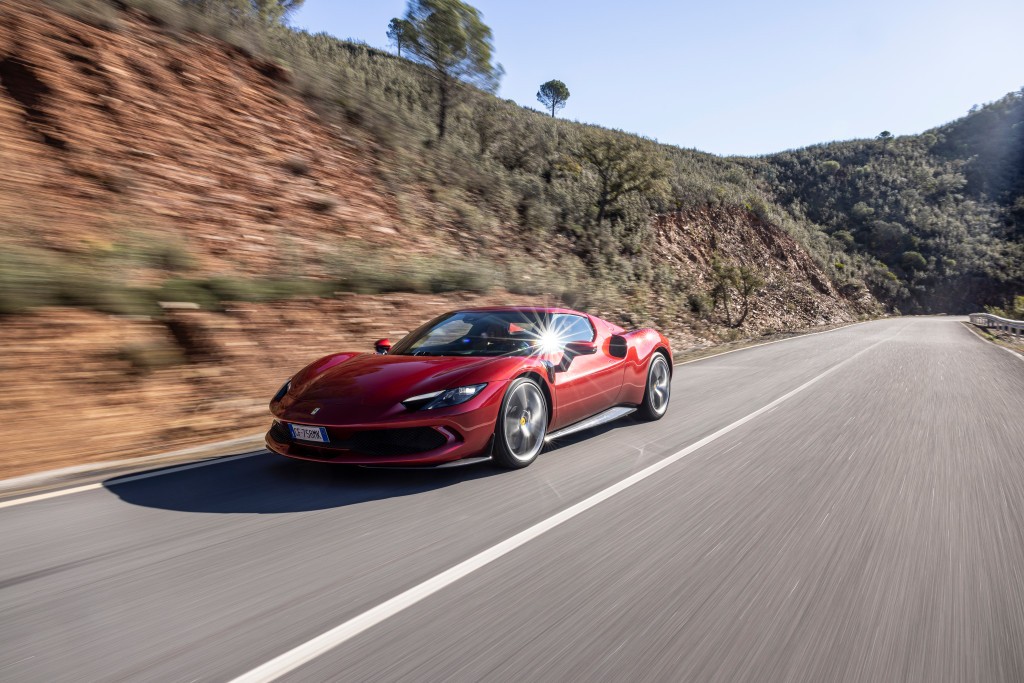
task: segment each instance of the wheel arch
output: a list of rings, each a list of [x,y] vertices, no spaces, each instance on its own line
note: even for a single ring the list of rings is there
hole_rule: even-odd
[[[660,354],[664,356],[669,368],[669,375],[671,378],[674,374],[674,366],[671,355],[668,349],[662,345],[658,345],[651,354],[651,360],[655,354]]]
[[[547,381],[541,374],[533,370],[529,370],[518,375],[512,379],[529,378],[536,382],[540,387],[545,400],[548,413],[548,426],[550,426],[554,415],[553,397]]]

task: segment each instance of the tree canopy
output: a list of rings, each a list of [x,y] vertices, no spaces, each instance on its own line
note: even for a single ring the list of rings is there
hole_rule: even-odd
[[[597,210],[596,221],[599,226],[607,215],[622,199],[631,194],[659,194],[667,190],[666,179],[668,175],[667,164],[655,146],[625,135],[609,131],[595,131],[594,135],[583,139],[576,153],[596,177],[596,202]]]
[[[478,10],[459,0],[410,0],[405,19],[411,29],[407,49],[413,59],[426,65],[433,71],[439,93],[438,138],[443,139],[446,133],[448,112],[457,87],[464,82],[488,91],[496,90],[501,69],[492,64],[493,42],[491,29],[484,23]]]
[[[565,83],[559,80],[551,80],[541,85],[537,95],[538,101],[542,104],[551,112],[551,116],[555,117],[557,111],[561,110],[565,105],[570,96],[570,92]]]
[[[413,29],[411,24],[404,19],[395,17],[391,20],[386,34],[392,44],[396,47],[398,56],[401,57],[403,47],[407,46],[411,38]]]

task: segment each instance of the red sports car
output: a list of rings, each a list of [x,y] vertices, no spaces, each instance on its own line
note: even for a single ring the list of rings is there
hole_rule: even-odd
[[[673,362],[668,339],[652,329],[628,331],[594,316],[563,308],[493,307],[450,312],[428,322],[391,347],[387,339],[377,342],[376,353],[338,353],[319,359],[298,372],[274,396],[269,407],[276,418],[265,440],[272,451],[294,458],[335,463],[378,466],[449,466],[489,460],[505,468],[522,468],[533,462],[548,440],[634,413],[644,420],[659,420],[668,410]]]

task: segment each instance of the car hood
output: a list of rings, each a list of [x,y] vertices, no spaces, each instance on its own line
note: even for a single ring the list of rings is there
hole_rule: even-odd
[[[406,413],[400,402],[413,396],[465,385],[508,380],[529,359],[521,357],[501,357],[497,358],[401,356],[366,354],[337,354],[315,361],[294,376],[290,391],[279,403],[270,405],[274,414],[282,419],[331,425],[371,422]]]

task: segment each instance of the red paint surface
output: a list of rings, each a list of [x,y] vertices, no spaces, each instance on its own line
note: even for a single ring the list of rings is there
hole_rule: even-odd
[[[314,451],[309,444],[295,445],[278,441],[268,432],[267,446],[279,454],[304,459],[353,464],[429,465],[487,454],[507,382],[530,373],[545,387],[552,401],[549,431],[557,430],[617,405],[637,405],[643,400],[648,364],[653,353],[660,351],[672,358],[668,339],[653,330],[626,331],[601,319],[563,308],[494,307],[474,310],[516,310],[539,314],[568,313],[588,317],[595,330],[596,354],[576,356],[565,372],[550,373],[550,365],[559,363],[561,354],[501,357],[397,356],[342,352],[315,361],[294,375],[287,395],[269,406],[278,421],[327,427],[336,433],[395,428],[422,427],[440,428],[447,441],[437,449],[421,453],[380,457],[345,450],[321,449]],[[488,386],[466,403],[442,409],[409,411],[400,402],[417,395],[485,382]],[[613,335],[622,335],[628,344],[626,358],[615,358],[610,353]]]

